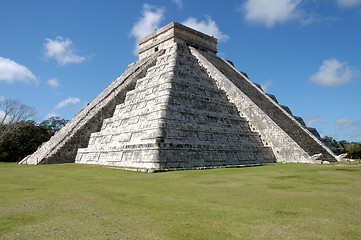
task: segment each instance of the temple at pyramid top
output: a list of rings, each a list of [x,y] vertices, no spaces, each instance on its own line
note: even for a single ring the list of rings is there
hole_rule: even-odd
[[[139,59],[142,59],[162,49],[167,49],[171,45],[175,43],[186,43],[187,46],[191,46],[201,51],[212,55],[216,55],[217,51],[217,39],[176,22],[172,22],[167,25],[157,30],[143,38],[139,42]]]

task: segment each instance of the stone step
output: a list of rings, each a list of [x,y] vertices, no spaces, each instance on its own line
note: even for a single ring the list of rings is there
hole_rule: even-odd
[[[277,103],[278,103],[278,101],[276,97],[275,96],[275,95],[270,94],[266,93],[266,95],[267,95],[273,100]]]
[[[166,149],[160,148],[156,146],[153,147],[134,145],[123,150],[90,152],[80,151],[77,157],[77,162],[96,164],[114,165],[131,167],[160,168],[180,168],[202,166],[217,166],[235,164],[248,164],[271,163],[275,161],[274,155],[271,150],[267,148],[255,149],[246,149],[233,151],[228,149],[226,150],[214,148],[213,150],[209,150],[210,146],[200,147],[195,148],[194,146],[187,147],[189,146],[184,145],[180,147],[174,147]],[[151,164],[155,162],[160,165]]]
[[[91,138],[98,137],[121,135],[123,134],[122,139],[126,139],[130,138],[130,134],[135,132],[139,133],[140,132],[144,132],[144,139],[149,138],[163,137],[163,138],[179,136],[184,138],[188,134],[191,132],[203,136],[200,138],[208,138],[203,135],[208,133],[211,134],[223,135],[231,138],[235,138],[243,136],[252,136],[259,137],[259,133],[249,131],[249,129],[238,127],[233,128],[216,126],[204,125],[195,126],[191,124],[185,125],[187,124],[163,123],[159,124],[158,122],[154,121],[152,125],[141,125],[135,130],[131,128],[121,129],[117,128],[111,128],[103,129],[102,131],[93,133],[91,134]]]
[[[291,111],[288,106],[282,105],[280,105],[285,111],[291,115],[293,115]]]
[[[234,145],[212,144],[207,144],[177,143],[155,142],[153,143],[138,144],[131,143],[121,144],[108,149],[102,148],[83,148],[79,149],[79,152],[84,153],[90,153],[95,151],[100,153],[101,152],[110,152],[123,151],[127,150],[144,148],[145,149],[151,149],[174,150],[196,150],[203,151],[201,150],[216,151],[225,151],[245,153],[246,152],[254,152],[258,151],[260,152],[269,151],[270,149],[269,147],[259,146],[251,146],[247,148],[243,146],[238,145]]]
[[[216,97],[225,93],[222,90],[218,89],[216,85],[208,85],[202,84],[201,85],[202,81],[195,82],[191,82],[191,79],[184,80],[173,78],[175,79],[165,79],[157,81],[152,80],[153,84],[142,85],[138,84],[134,90],[130,91],[127,95],[138,94],[138,93],[147,92],[146,94],[157,92],[166,89],[173,89],[179,91],[185,91],[199,95],[210,97]],[[143,87],[139,87],[139,85],[142,86]]]
[[[321,139],[321,137],[318,132],[316,128],[308,127],[307,126],[308,131],[310,131],[313,135],[319,139]]]
[[[177,119],[182,120],[182,116],[204,116],[208,118],[208,122],[216,122],[220,123],[224,120],[246,121],[245,119],[241,117],[237,114],[235,114],[227,112],[215,112],[211,109],[190,109],[185,106],[168,105],[166,109],[168,114],[167,113],[167,118],[170,119]],[[195,123],[196,122],[197,122],[195,118],[193,118]]]
[[[161,92],[163,93],[158,93],[154,94],[148,98],[137,101],[133,100],[125,103],[125,102],[116,106],[116,108],[114,112],[114,116],[125,113],[131,111],[135,109],[141,109],[146,108],[146,106],[160,105],[164,105],[168,100],[168,95],[169,94]]]
[[[212,127],[218,125],[226,127],[233,128],[239,127],[243,128],[249,124],[245,119],[233,114],[221,114],[215,113],[211,111],[189,111],[176,106],[173,109],[172,106],[168,105],[167,110],[158,111],[158,110],[151,111],[144,114],[140,111],[136,112],[140,115],[135,115],[135,112],[130,112],[129,115],[124,114],[123,116],[114,116],[106,120],[103,125],[101,129],[105,129],[117,127],[132,127],[133,124],[148,124],[148,122],[155,120],[163,122],[178,124],[184,125],[188,123],[191,124],[197,124],[201,126],[208,124]]]
[[[295,116],[294,117],[301,125],[306,126],[306,125],[304,121],[301,117]]]

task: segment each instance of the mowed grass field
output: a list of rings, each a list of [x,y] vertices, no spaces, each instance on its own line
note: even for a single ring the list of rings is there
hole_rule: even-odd
[[[197,170],[164,172],[152,174],[126,171],[96,166],[69,164],[30,166],[11,163],[0,163],[0,239],[361,239],[361,165],[274,164],[265,166],[227,169]]]

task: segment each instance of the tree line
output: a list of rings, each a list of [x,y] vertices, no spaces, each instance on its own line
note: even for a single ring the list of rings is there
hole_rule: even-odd
[[[338,141],[334,139],[331,137],[325,136],[325,140],[326,139],[332,143],[332,145],[336,148],[343,149],[348,153],[348,157],[354,159],[356,159],[361,158],[361,143],[359,142],[348,142],[345,140]]]
[[[36,151],[39,146],[44,142],[48,141],[55,133],[57,131],[67,123],[67,120],[56,117],[52,117],[40,123],[29,119],[36,115],[35,109],[20,103],[18,100],[8,100],[0,101],[0,161],[11,162],[18,162],[28,155]]]

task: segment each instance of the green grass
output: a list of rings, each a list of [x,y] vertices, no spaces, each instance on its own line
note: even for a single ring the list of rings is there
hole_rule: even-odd
[[[279,164],[258,167],[188,171],[178,171],[150,174],[124,171],[96,166],[69,164],[32,166],[9,163],[0,163],[0,239],[361,239],[361,165],[341,165]]]

